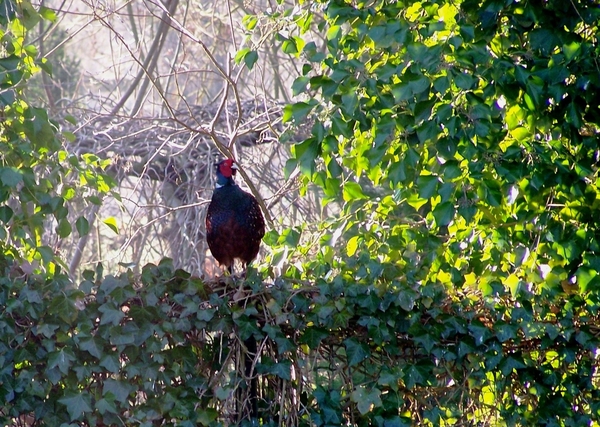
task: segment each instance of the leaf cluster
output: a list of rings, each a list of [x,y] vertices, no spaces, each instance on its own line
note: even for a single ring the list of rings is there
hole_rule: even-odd
[[[28,32],[42,20],[52,21],[56,19],[54,12],[43,6],[35,9],[29,1],[16,2],[7,0],[0,3],[0,36],[2,43],[0,56],[0,251],[10,258],[22,261],[28,270],[39,272],[53,271],[61,261],[46,237],[46,230],[51,228],[61,240],[71,235],[74,226],[80,236],[84,236],[89,230],[89,220],[82,215],[75,219],[69,217],[68,205],[78,196],[89,203],[99,205],[103,196],[114,186],[114,181],[102,171],[108,164],[93,155],[74,155],[66,151],[65,142],[74,138],[72,134],[60,132],[58,123],[49,117],[47,111],[28,102],[25,95],[25,88],[33,75],[41,71],[51,74],[51,70],[45,58],[40,58],[36,48],[27,39]]]
[[[129,274],[103,276],[102,266],[86,273],[78,289],[69,288],[66,276],[56,275],[50,280],[19,275],[16,271],[6,271],[1,280],[0,305],[4,314],[0,323],[0,398],[6,403],[0,411],[0,421],[6,425],[29,419],[29,425],[220,425],[249,422],[238,415],[236,400],[247,398],[249,379],[244,374],[245,341],[252,336],[257,340],[258,356],[251,358],[259,387],[259,419],[265,425],[412,425],[416,423],[471,425],[587,425],[600,419],[598,361],[595,353],[600,341],[597,315],[591,315],[586,302],[578,297],[546,303],[545,311],[533,295],[528,305],[514,299],[508,292],[498,292],[492,297],[468,294],[450,294],[441,286],[428,285],[418,293],[404,285],[384,291],[338,277],[309,286],[288,280],[269,285],[252,270],[243,284],[247,292],[241,298],[236,283],[207,283],[174,268],[168,259],[157,265],[147,265],[139,278]]]
[[[565,390],[553,382],[553,356],[545,356],[551,341],[561,342],[551,331],[566,318],[594,318],[600,299],[599,279],[600,231],[598,220],[598,140],[600,121],[598,110],[600,59],[597,40],[599,9],[585,1],[432,1],[379,1],[367,2],[324,1],[289,11],[295,23],[285,30],[303,37],[302,69],[292,88],[299,99],[285,109],[284,120],[301,125],[308,118],[315,121],[310,138],[294,146],[285,171],[300,170],[306,188],[318,188],[329,201],[343,204],[340,214],[322,221],[319,236],[291,250],[297,256],[310,256],[307,262],[284,265],[284,276],[312,283],[315,277],[338,280],[346,286],[357,284],[384,293],[398,290],[406,311],[419,307],[443,311],[447,304],[433,297],[437,288],[454,300],[473,301],[470,321],[461,327],[484,333],[471,342],[464,336],[457,342],[458,358],[489,338],[501,344],[530,337],[525,354],[519,346],[506,353],[491,345],[481,358],[468,356],[479,366],[500,368],[494,373],[471,378],[469,394],[479,385],[481,401],[500,410],[478,413],[473,420],[503,424],[577,424],[578,415],[563,413],[541,418],[547,396],[554,398]],[[505,382],[512,368],[544,364],[549,362],[545,375],[536,373],[521,391],[502,392],[493,384]],[[443,403],[427,414],[439,414],[447,422],[458,422],[465,408],[442,410]],[[441,337],[431,340],[429,327],[415,334],[426,349],[434,351]],[[367,389],[355,393],[355,400],[379,401]],[[299,23],[312,21],[325,41]],[[495,357],[512,353],[502,368]],[[272,239],[285,246],[284,232]],[[460,311],[451,310],[453,322]]]

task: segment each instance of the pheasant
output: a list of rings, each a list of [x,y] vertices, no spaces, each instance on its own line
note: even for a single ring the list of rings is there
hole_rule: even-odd
[[[233,179],[237,171],[237,165],[233,159],[225,159],[216,165],[217,183],[207,210],[206,223],[206,236],[208,245],[215,259],[233,275],[234,260],[239,259],[245,267],[257,256],[261,240],[265,233],[265,225],[263,216],[258,203],[254,196],[240,189],[235,183]],[[250,379],[249,390],[249,417],[256,420],[258,416],[258,380],[252,369],[254,359],[257,355],[257,342],[253,335],[244,340],[244,371],[246,379]],[[243,390],[239,389],[237,400],[237,411],[239,417],[244,417],[245,407]]]
[[[239,259],[245,267],[258,255],[261,240],[265,233],[265,225],[260,206],[254,196],[242,190],[233,180],[238,168],[234,160],[226,159],[216,164],[217,183],[207,210],[206,223],[206,237],[208,245],[214,258],[232,274],[235,259]]]

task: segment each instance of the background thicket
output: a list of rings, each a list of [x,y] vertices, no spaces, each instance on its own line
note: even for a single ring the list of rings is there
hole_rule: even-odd
[[[82,98],[63,110],[55,98],[77,90],[37,92],[34,85],[51,78],[52,45],[40,48],[45,29],[54,27],[61,13],[40,4],[1,2],[0,115],[0,229],[2,253],[0,291],[0,420],[7,425],[368,425],[533,425],[568,426],[600,424],[600,377],[598,373],[600,262],[598,210],[600,8],[588,1],[403,1],[279,3],[255,10],[225,1],[221,31],[233,45],[229,57],[199,35],[203,26],[182,18],[202,9],[194,3],[127,3],[120,8],[94,8],[94,16],[128,52],[140,77],[94,106]],[[266,174],[250,174],[271,217],[262,259],[243,278],[209,279],[201,246],[202,200],[194,193],[209,174],[214,151],[252,157]],[[176,67],[182,58],[173,54],[167,73],[153,56],[164,45],[190,56],[192,44],[204,54],[210,64],[196,74],[219,76],[215,103],[207,104],[192,70]],[[259,388],[259,419],[250,421],[237,401],[247,399],[249,379],[243,376],[244,341],[254,334],[260,350],[252,365]],[[133,259],[107,257],[98,222],[123,240]],[[113,20],[125,9],[133,28],[155,28],[149,46],[139,31],[130,43]],[[128,200],[137,208],[128,227],[104,210],[108,204],[127,212]],[[279,92],[261,91],[261,97],[246,97],[272,76]],[[162,242],[174,239],[164,231],[175,223],[179,243],[163,249]],[[71,259],[76,248],[93,268],[85,269]],[[154,263],[137,267],[152,255],[139,255],[147,245],[155,252]],[[157,227],[138,226],[140,211],[153,224]],[[125,199],[123,182],[135,181]],[[189,92],[180,83],[189,76]]]

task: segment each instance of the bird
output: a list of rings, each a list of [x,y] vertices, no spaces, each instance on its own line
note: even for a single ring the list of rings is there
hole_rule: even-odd
[[[261,241],[265,233],[265,222],[258,202],[254,196],[242,190],[234,181],[234,177],[238,169],[236,162],[230,157],[216,164],[216,185],[206,214],[206,239],[210,250],[215,259],[233,275],[234,260],[239,259],[242,263],[243,267],[247,267],[250,262],[255,259],[259,251]],[[258,380],[253,371],[253,361],[257,354],[257,342],[253,335],[244,340],[244,371],[246,379],[250,379],[249,388],[249,415],[251,419],[258,419]],[[238,416],[243,417],[245,405],[243,401],[243,392],[240,388],[236,402]]]
[[[254,196],[240,188],[234,180],[238,167],[234,159],[228,158],[215,164],[216,170],[216,184],[206,215],[206,238],[210,251],[215,259],[232,274],[235,260],[239,258],[244,268],[255,259],[259,251],[261,241],[265,233],[265,222],[258,202]]]

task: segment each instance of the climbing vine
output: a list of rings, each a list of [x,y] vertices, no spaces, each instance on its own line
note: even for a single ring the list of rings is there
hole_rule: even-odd
[[[207,283],[181,270],[174,270],[169,259],[158,265],[147,265],[137,280],[128,273],[104,276],[101,266],[87,273],[77,289],[69,289],[66,275],[44,281],[6,275],[1,278],[0,304],[5,308],[0,325],[0,353],[2,361],[0,396],[6,403],[0,411],[0,419],[4,425],[183,425],[253,424],[237,411],[236,399],[247,399],[249,378],[243,376],[243,342],[252,334],[257,340],[260,355],[252,360],[259,387],[259,423],[266,425],[387,425],[408,426],[416,424],[453,425],[589,425],[598,421],[599,405],[596,349],[600,332],[598,314],[592,314],[583,298],[571,297],[568,302],[542,300],[535,295],[527,304],[503,292],[486,298],[471,291],[449,293],[443,284],[423,286],[419,293],[404,285],[385,290],[346,279],[318,280],[314,286],[285,284],[267,286],[256,270],[251,270],[244,283],[248,291],[240,297],[237,283]],[[539,311],[540,301],[550,305]]]

